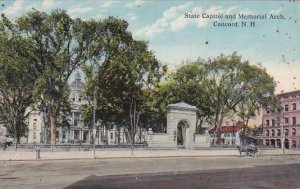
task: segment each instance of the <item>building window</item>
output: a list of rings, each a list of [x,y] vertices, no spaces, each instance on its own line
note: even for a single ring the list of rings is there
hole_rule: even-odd
[[[286,111],[288,111],[288,105],[284,105],[285,112]]]
[[[269,130],[266,130],[266,136],[269,136]]]
[[[296,110],[296,103],[294,103],[292,104],[293,110]]]
[[[269,127],[270,122],[269,124],[269,120],[266,120],[267,127],[268,125]]]
[[[293,125],[296,125],[296,117],[292,117],[292,121]]]
[[[269,114],[270,112],[269,108],[268,110],[267,108],[266,113]]]
[[[33,138],[35,141],[36,137],[36,132],[33,132]]]
[[[285,136],[289,135],[288,134],[288,129],[285,129],[284,132]]]
[[[176,141],[177,137],[176,135],[176,131],[174,131],[173,136],[174,136],[173,141]],[[211,143],[214,144],[214,141]],[[214,137],[214,134],[213,135]]]
[[[269,146],[269,140],[267,138],[266,142],[266,146]]]
[[[285,125],[288,125],[288,121],[289,122],[287,117],[286,119],[285,117]]]
[[[80,121],[81,117],[80,112],[74,112],[74,121],[73,119],[74,126],[80,126]]]
[[[75,101],[75,94],[73,94],[72,101]]]
[[[281,148],[281,140],[279,139],[276,140],[277,146],[277,148]]]
[[[113,139],[113,133],[110,133],[110,138]]]
[[[33,123],[33,129],[36,130],[36,123]]]
[[[275,136],[275,130],[272,130],[272,136]]]
[[[56,139],[59,139],[59,131],[56,131]]]
[[[281,134],[281,130],[279,129],[277,129],[277,136],[280,136]]]
[[[296,148],[296,140],[292,140],[292,147],[295,148]]]
[[[296,136],[296,129],[294,127],[292,130],[292,136]]]
[[[37,121],[36,117],[34,120],[33,118],[33,121]]]
[[[275,121],[276,120],[272,119],[272,126],[275,126]]]

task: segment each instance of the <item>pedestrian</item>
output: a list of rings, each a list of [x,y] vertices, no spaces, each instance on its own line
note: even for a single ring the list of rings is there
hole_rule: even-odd
[[[5,151],[8,145],[7,142],[4,142],[3,145],[3,151]]]

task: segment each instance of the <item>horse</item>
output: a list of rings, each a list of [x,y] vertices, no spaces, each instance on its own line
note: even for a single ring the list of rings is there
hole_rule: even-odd
[[[239,151],[240,155],[240,157],[242,156],[242,152],[245,152],[246,156],[253,156],[258,152],[258,148],[255,146],[247,145],[249,146],[239,146],[237,147]]]

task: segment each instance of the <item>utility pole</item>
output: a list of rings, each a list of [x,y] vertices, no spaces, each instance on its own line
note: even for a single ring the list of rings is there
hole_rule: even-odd
[[[232,136],[231,143],[232,146],[235,145],[236,138],[235,129],[236,124],[235,120],[232,120],[233,128]]]
[[[95,119],[96,115],[95,117],[96,107],[96,100],[95,89],[94,87],[93,98],[93,131],[92,129],[93,135],[93,145],[94,155],[94,159],[96,158],[95,153],[95,140],[96,136],[95,138],[96,134],[95,136],[96,132],[95,134],[96,130],[95,120],[96,118]]]
[[[283,155],[285,155],[285,142],[286,134],[287,134],[285,129],[284,128],[283,126],[283,143],[282,141],[283,146],[282,144]]]
[[[279,123],[278,124],[280,128],[282,125],[282,133],[283,137],[282,142],[282,147],[283,155],[285,155],[285,142],[286,134],[288,133],[285,132],[284,121],[284,117],[281,115],[279,119]]]

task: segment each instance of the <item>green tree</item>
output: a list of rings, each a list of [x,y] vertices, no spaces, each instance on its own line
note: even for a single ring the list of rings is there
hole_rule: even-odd
[[[95,21],[83,21],[79,19],[72,19],[64,10],[54,10],[49,14],[36,10],[32,10],[13,21],[7,19],[4,26],[6,31],[10,33],[15,32],[10,28],[16,28],[17,34],[30,40],[31,46],[30,45],[31,56],[27,58],[31,63],[34,75],[38,76],[37,80],[34,83],[34,90],[33,94],[36,100],[45,106],[49,112],[51,132],[51,144],[55,144],[56,136],[56,129],[58,116],[62,110],[60,108],[67,106],[68,92],[67,80],[68,80],[73,71],[88,60],[88,54],[89,48],[95,36]]]
[[[97,68],[96,79],[96,85],[95,87],[96,91],[98,111],[103,124],[113,123],[117,125],[127,126],[127,127],[130,132],[130,141],[134,145],[136,132],[139,125],[140,117],[144,110],[144,101],[147,97],[147,93],[145,91],[154,87],[159,81],[163,73],[163,69],[158,62],[151,51],[147,50],[147,42],[131,40],[123,42],[123,46],[118,45],[112,52],[117,52],[112,56],[108,56],[109,58],[103,62],[101,62],[101,67]]]
[[[201,132],[204,123],[211,122],[211,118],[214,112],[210,105],[209,99],[211,95],[206,91],[206,86],[209,81],[206,77],[206,61],[199,59],[195,62],[187,61],[176,70],[174,71],[169,71],[167,75],[165,76],[165,80],[161,82],[159,86],[149,91],[150,95],[146,102],[146,110],[144,115],[142,118],[142,122],[152,127],[154,131],[159,132],[163,131],[166,125],[166,107],[168,104],[175,103],[182,101],[197,107],[197,132]]]
[[[6,127],[8,132],[15,140],[18,144],[20,141],[20,137],[25,135],[27,130],[26,119],[30,111],[30,107],[33,103],[32,92],[33,88],[33,84],[36,78],[31,66],[31,63],[28,58],[30,57],[30,45],[29,40],[17,34],[17,29],[12,25],[9,22],[5,17],[2,17],[0,24],[0,44],[1,42],[0,51],[0,111],[2,122]],[[6,26],[10,27],[11,32],[6,32]]]
[[[123,55],[125,51],[133,40],[130,32],[127,30],[128,26],[128,22],[112,17],[108,18],[98,22],[95,27],[97,32],[96,37],[89,48],[89,55],[91,58],[87,63],[82,66],[82,68],[85,74],[85,82],[86,80],[84,95],[89,100],[89,104],[84,107],[84,120],[91,123],[92,119],[92,108],[94,101],[94,92],[97,99],[97,107],[96,120],[101,119],[101,124],[108,129],[112,122],[118,125],[123,122],[125,115],[128,116],[122,109],[122,100],[118,99],[121,96],[116,96],[115,91],[110,86],[110,79],[114,79],[115,82],[119,73],[113,73],[118,66],[116,61],[117,57]],[[114,76],[109,74],[116,74]]]
[[[280,115],[280,110],[275,94],[274,96],[275,87],[273,78],[262,68],[254,65],[250,65],[248,61],[242,61],[240,56],[235,53],[229,56],[221,55],[213,59],[192,61],[188,61],[173,72],[167,76],[166,80],[161,83],[158,88],[150,91],[151,95],[148,99],[148,107],[146,113],[147,117],[143,121],[154,127],[164,122],[166,115],[166,106],[170,103],[184,101],[198,108],[197,115],[197,125],[200,130],[203,123],[207,123],[213,126],[218,134],[215,143],[220,143],[220,129],[225,119],[229,119],[234,117],[238,117],[244,125],[244,131],[248,126],[249,120],[258,114],[261,108],[268,108]]]
[[[243,98],[241,102],[238,105],[237,110],[237,115],[240,119],[243,124],[243,129],[242,134],[246,136],[246,129],[248,125],[250,119],[258,115],[260,111],[267,108],[275,112],[280,110],[280,106],[277,99],[275,95],[275,83],[273,78],[266,72],[264,68],[253,65],[251,65],[247,62],[240,65],[241,69],[240,68],[239,78],[241,82],[241,86],[243,90],[242,90],[240,94]]]

